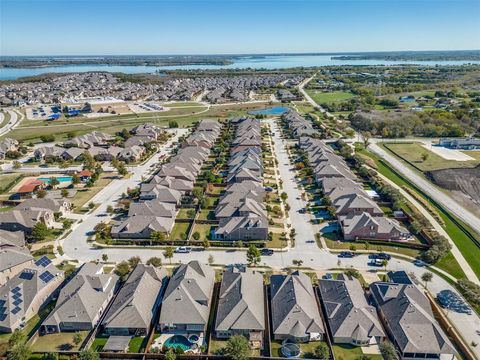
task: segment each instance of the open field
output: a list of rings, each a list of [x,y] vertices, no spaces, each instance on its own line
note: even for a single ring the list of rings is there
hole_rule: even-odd
[[[354,97],[356,96],[352,93],[340,91],[328,92],[319,92],[312,90],[307,90],[307,92],[310,96],[317,104],[328,103],[332,103],[334,102],[347,100]]]
[[[480,163],[480,156],[479,160],[471,161],[463,161],[447,160],[422,146],[420,143],[403,143],[382,143],[381,146],[388,150],[404,160],[408,162],[419,170],[424,172],[428,171],[452,168],[470,168],[474,167]],[[469,151],[465,153],[471,156]],[[424,160],[423,156],[427,158]]]
[[[67,139],[67,133],[72,132],[79,135],[96,130],[108,133],[113,134],[125,128],[131,128],[139,124],[147,122],[153,123],[159,126],[168,127],[169,121],[174,120],[177,122],[179,127],[187,127],[192,125],[196,121],[206,118],[226,118],[243,114],[251,110],[264,108],[268,105],[265,103],[252,103],[248,104],[237,104],[233,105],[229,104],[202,108],[194,107],[179,108],[167,112],[142,114],[138,115],[121,115],[91,120],[80,116],[77,120],[70,119],[59,122],[54,122],[40,121],[34,122],[25,120],[15,129],[4,136],[28,142],[36,143],[41,142],[40,136],[54,134],[57,142]]]

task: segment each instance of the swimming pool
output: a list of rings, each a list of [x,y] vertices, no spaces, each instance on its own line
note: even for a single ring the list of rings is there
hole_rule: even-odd
[[[60,177],[56,177],[56,178],[60,183],[65,182],[70,182],[72,181],[72,177],[70,176],[62,176]],[[39,177],[38,180],[40,180],[46,183],[46,184],[50,184],[51,180],[51,178],[47,177]]]
[[[275,106],[275,107],[266,108],[264,109],[256,110],[249,112],[249,114],[254,115],[258,115],[277,116],[281,115],[289,109],[286,107],[279,106]]]
[[[184,351],[190,350],[192,346],[192,344],[185,336],[181,335],[174,335],[166,340],[164,344],[167,348],[170,348],[175,349],[179,347]]]

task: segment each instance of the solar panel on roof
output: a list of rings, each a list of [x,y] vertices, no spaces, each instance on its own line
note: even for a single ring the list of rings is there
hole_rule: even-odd
[[[15,314],[14,315],[18,313],[21,309],[21,308],[17,306],[16,308],[15,306],[14,310],[13,308],[11,312],[13,313],[11,314]]]
[[[18,299],[17,299],[12,303],[16,306],[17,306],[22,303],[22,300]]]
[[[44,271],[39,277],[43,282],[47,283],[51,281],[54,277],[49,271]]]
[[[48,257],[44,256],[43,256],[34,263],[38,266],[47,267],[50,263],[51,265],[51,261]]]
[[[21,290],[19,286],[15,287],[13,290],[12,288],[12,292],[16,293],[19,292],[21,291],[19,290]]]
[[[30,272],[25,270],[21,273],[20,278],[26,280],[31,280],[33,277],[34,273]]]

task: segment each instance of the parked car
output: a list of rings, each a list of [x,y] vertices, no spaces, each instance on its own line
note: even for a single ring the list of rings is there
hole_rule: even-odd
[[[386,253],[379,253],[378,256],[379,259],[385,260],[389,260],[391,259],[391,255],[390,255]]]
[[[353,258],[355,255],[356,254],[350,251],[343,251],[339,253],[338,257],[341,258]]]
[[[373,266],[379,267],[383,266],[383,260],[381,259],[375,258],[377,259],[373,259],[368,262],[368,265]]]
[[[266,187],[263,189],[267,192],[272,192],[273,190],[273,188],[271,187]]]
[[[423,267],[427,265],[427,263],[419,259],[415,260],[413,263],[414,265],[419,267]]]
[[[191,252],[191,248],[183,246],[179,246],[181,247],[177,247],[174,251],[176,253],[189,253]]]
[[[299,213],[303,214],[306,213],[306,209],[305,208],[301,208],[299,211]]]
[[[274,251],[271,249],[266,248],[262,248],[260,251],[261,255],[264,256],[269,256],[273,255]]]
[[[333,279],[333,275],[330,273],[326,273],[323,277],[323,279],[331,280]]]

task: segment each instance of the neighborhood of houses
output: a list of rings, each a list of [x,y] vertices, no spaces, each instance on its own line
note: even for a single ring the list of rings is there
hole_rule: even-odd
[[[386,217],[378,205],[364,189],[361,183],[357,182],[357,177],[350,169],[343,158],[336,154],[333,149],[322,140],[312,137],[318,134],[311,124],[292,109],[282,116],[298,140],[298,145],[306,154],[316,182],[320,187],[325,198],[329,200],[334,209],[345,240],[368,239],[379,240],[408,241],[411,237],[408,231],[397,220]]]
[[[210,342],[223,341],[236,334],[247,337],[250,348],[262,351],[273,343],[279,344],[283,356],[298,356],[304,344],[326,342],[373,349],[386,339],[392,340],[402,358],[433,358],[452,359],[457,352],[435,318],[427,298],[405,272],[388,273],[386,281],[371,283],[369,291],[365,291],[358,279],[350,275],[341,274],[335,279],[313,279],[301,271],[274,274],[269,277],[255,269],[229,266],[223,273],[219,282],[214,268],[196,261],[180,265],[171,275],[165,269],[138,263],[124,282],[114,273],[105,272],[102,263],[86,263],[66,281],[63,271],[58,270],[46,256],[34,261],[28,260],[6,277],[0,291],[0,331],[9,333],[22,328],[40,309],[53,301],[55,305],[39,326],[37,338],[41,339],[55,333],[90,332],[89,346],[97,339],[103,339],[101,352],[126,352],[132,340],[139,337],[149,339],[152,352],[179,347],[185,352],[198,353],[205,352]],[[2,242],[2,254],[10,245],[6,242]]]

